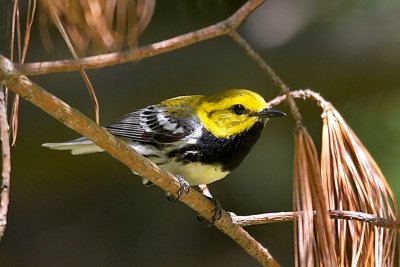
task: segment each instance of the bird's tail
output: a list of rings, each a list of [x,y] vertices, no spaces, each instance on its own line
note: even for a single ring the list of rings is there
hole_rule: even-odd
[[[93,153],[100,152],[104,151],[104,150],[96,145],[91,141],[86,138],[83,137],[78,139],[67,142],[59,143],[46,143],[41,146],[56,150],[70,150],[72,155],[76,155]]]

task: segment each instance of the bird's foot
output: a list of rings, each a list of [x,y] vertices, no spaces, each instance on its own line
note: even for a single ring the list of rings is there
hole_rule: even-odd
[[[177,193],[177,197],[172,196],[171,194],[167,193],[167,199],[170,201],[174,202],[178,201],[183,194],[187,195],[189,193],[190,187],[189,183],[185,180],[182,176],[176,175],[176,179],[177,178],[179,183],[179,187]]]
[[[212,201],[215,207],[213,211],[214,213],[208,225],[206,226],[212,226],[217,220],[221,219],[222,215],[222,207],[220,203],[217,199],[210,197],[206,196],[208,199]],[[197,219],[201,222],[205,221],[205,218],[199,215],[198,214]]]

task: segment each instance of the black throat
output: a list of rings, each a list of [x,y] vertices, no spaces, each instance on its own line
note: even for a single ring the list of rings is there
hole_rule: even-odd
[[[182,162],[187,164],[193,162],[197,162],[205,164],[220,164],[224,171],[231,171],[239,165],[250,151],[251,149],[258,140],[264,127],[264,123],[260,121],[254,124],[254,126],[244,132],[229,138],[218,138],[214,136],[207,130],[203,128],[203,134],[196,144],[187,146],[177,150],[172,151],[168,154],[173,157],[177,157]]]

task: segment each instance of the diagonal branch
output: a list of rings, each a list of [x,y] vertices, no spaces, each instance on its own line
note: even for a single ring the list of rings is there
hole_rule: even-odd
[[[16,70],[21,73],[28,76],[39,75],[58,72],[78,71],[82,69],[95,69],[112,66],[118,64],[136,61],[175,50],[220,36],[225,35],[237,28],[249,14],[264,2],[264,0],[248,0],[243,6],[227,19],[219,23],[188,33],[184,34],[159,42],[153,44],[122,52],[117,52],[87,57],[76,60],[65,60],[42,62],[19,64],[15,65]]]
[[[5,58],[0,56],[0,81],[12,91],[29,101],[73,130],[92,140],[95,144],[102,148],[115,158],[139,175],[146,178],[156,185],[172,195],[176,196],[179,185],[174,176],[167,172],[160,169],[154,164],[134,151],[131,147],[121,140],[116,138],[106,130],[95,123],[84,115],[31,81],[26,77],[19,74],[14,70],[12,62]],[[237,243],[251,256],[264,266],[279,266],[278,264],[268,251],[242,228],[232,222],[229,213],[223,210],[221,219],[216,221],[214,224],[219,230],[227,235]],[[203,217],[210,220],[214,214],[215,207],[212,202],[195,190],[190,190],[188,194],[181,197],[180,200]]]

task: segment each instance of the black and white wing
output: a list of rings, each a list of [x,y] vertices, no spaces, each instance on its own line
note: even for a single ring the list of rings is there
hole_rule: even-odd
[[[143,109],[127,114],[119,120],[114,123],[107,126],[106,129],[114,135],[120,137],[126,138],[135,141],[150,143],[157,143],[164,144],[173,143],[181,140],[191,132],[191,131],[184,121],[168,116],[165,111],[165,107],[153,105]]]
[[[156,145],[171,144],[182,140],[191,134],[194,129],[194,124],[192,120],[190,124],[187,118],[183,118],[177,119],[167,115],[166,116],[165,107],[154,105],[128,114],[117,121],[105,127],[109,132],[118,137],[120,137],[129,141],[146,143]],[[62,150],[70,150],[73,155],[99,152],[103,151],[102,149],[86,138],[82,137],[68,142],[58,143],[46,143],[42,145],[51,149]]]

